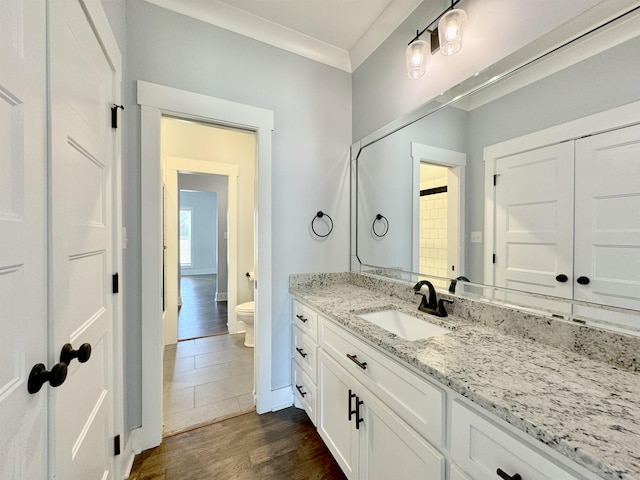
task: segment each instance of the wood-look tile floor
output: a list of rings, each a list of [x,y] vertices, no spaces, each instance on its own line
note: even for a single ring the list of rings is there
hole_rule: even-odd
[[[164,363],[164,379],[163,406],[164,436],[169,435],[221,418],[253,409],[254,349],[243,346],[244,334],[229,334],[179,342],[175,345],[165,346]]]
[[[180,295],[182,299],[182,305],[179,311],[178,320],[178,340],[186,340],[228,333],[228,313],[227,302],[215,302],[217,275],[183,275],[180,279]]]
[[[260,415],[253,412],[166,438],[160,446],[144,451],[136,457],[129,480],[242,480],[246,479],[265,480],[309,480],[313,479],[342,480],[346,478],[319,436],[315,428],[303,411],[292,407],[281,411]]]

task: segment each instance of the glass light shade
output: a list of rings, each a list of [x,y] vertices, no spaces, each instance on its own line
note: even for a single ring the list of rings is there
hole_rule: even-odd
[[[406,52],[406,62],[408,75],[410,79],[417,79],[425,75],[426,62],[430,51],[430,43],[431,42],[419,39],[408,45]]]
[[[464,30],[466,24],[467,16],[466,12],[461,9],[453,9],[443,15],[438,24],[439,40],[441,53],[446,56],[454,55],[461,50],[462,46]]]

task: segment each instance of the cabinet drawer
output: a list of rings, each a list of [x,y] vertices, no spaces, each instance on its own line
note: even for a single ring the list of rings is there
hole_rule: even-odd
[[[312,309],[296,300],[293,300],[293,324],[309,335],[313,339],[317,342],[317,334],[318,314]]]
[[[317,407],[316,385],[302,369],[296,362],[292,362],[292,379],[294,396],[304,409],[315,427],[316,424],[316,405]]]
[[[451,454],[456,463],[468,472],[472,472],[474,480],[496,480],[500,478],[496,473],[498,468],[512,476],[519,474],[523,479],[540,480],[577,480],[577,478],[545,456],[534,449],[534,445],[529,445],[524,441],[513,436],[494,423],[476,413],[457,401],[452,403],[451,420]]]
[[[314,340],[307,335],[297,327],[294,326],[293,331],[293,343],[292,357],[294,360],[311,379],[314,383],[316,382],[317,358],[317,345]]]
[[[445,399],[444,392],[363,342],[330,321],[320,316],[320,333],[322,348],[350,373],[418,432],[436,446],[444,445]]]

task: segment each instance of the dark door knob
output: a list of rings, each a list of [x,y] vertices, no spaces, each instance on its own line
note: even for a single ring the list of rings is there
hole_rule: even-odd
[[[555,277],[555,278],[557,281],[563,283],[568,281],[568,279],[567,275],[563,274],[560,274]]]
[[[590,279],[587,277],[585,276],[581,276],[576,279],[577,283],[581,285],[587,285],[590,283]]]
[[[52,370],[47,372],[45,365],[40,363],[35,365],[31,371],[28,380],[28,392],[31,394],[36,394],[47,381],[53,387],[57,387],[63,384],[67,376],[67,363],[62,362],[53,366]]]
[[[73,349],[72,345],[67,343],[62,348],[60,356],[60,362],[64,363],[69,365],[74,358],[77,358],[80,363],[84,363],[88,361],[91,355],[91,346],[88,342],[83,344],[76,350]]]

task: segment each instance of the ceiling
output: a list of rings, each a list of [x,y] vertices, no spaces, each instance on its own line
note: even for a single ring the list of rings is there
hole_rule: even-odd
[[[275,46],[283,49],[352,73],[409,15],[423,0],[145,0],[148,2]]]

